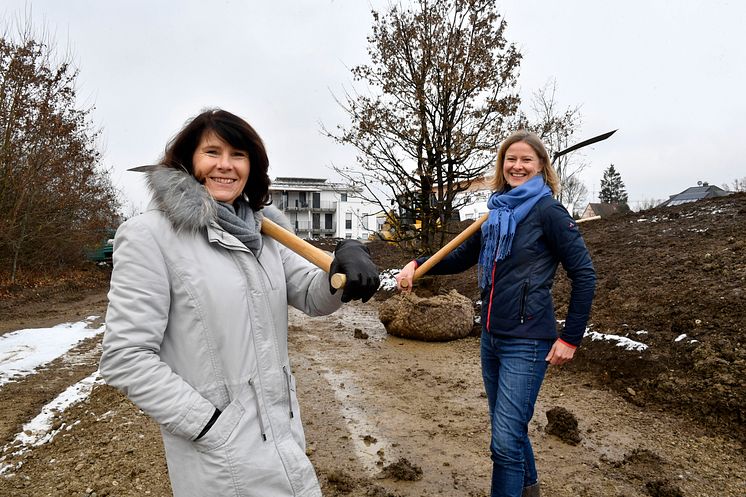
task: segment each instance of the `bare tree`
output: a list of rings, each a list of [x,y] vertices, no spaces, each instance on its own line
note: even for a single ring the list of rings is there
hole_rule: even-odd
[[[641,200],[637,204],[637,211],[643,211],[648,210],[654,208],[659,205],[662,201],[657,199],[649,198]]]
[[[734,179],[732,183],[729,185],[725,183],[722,184],[722,188],[727,191],[736,192],[746,192],[746,177],[738,179]]]
[[[556,80],[550,80],[541,88],[533,93],[530,103],[530,114],[523,113],[520,118],[522,126],[538,135],[547,148],[551,156],[577,142],[576,132],[580,129],[582,121],[579,106],[561,108],[557,100],[557,85]],[[587,189],[581,183],[578,176],[581,171],[587,167],[587,163],[583,161],[577,152],[572,152],[556,159],[553,164],[560,179],[561,189],[557,199],[571,211],[574,204],[582,200],[577,197],[580,192],[581,185],[587,195]]]
[[[108,173],[101,168],[100,155],[95,147],[97,133],[89,122],[90,109],[77,109],[76,103],[75,81],[78,73],[67,58],[55,61],[54,42],[47,36],[33,36],[29,21],[14,38],[5,32],[0,39],[0,202],[0,266],[10,273],[13,282],[20,267],[62,265],[81,261],[83,246],[92,245],[101,238],[103,228],[114,224],[118,204]]]
[[[506,23],[498,13],[492,0],[417,0],[411,8],[392,6],[384,15],[373,10],[373,30],[368,39],[371,64],[355,67],[353,73],[355,81],[367,87],[367,94],[347,94],[340,103],[350,116],[351,127],[338,126],[335,131],[324,130],[329,136],[358,150],[357,167],[335,167],[336,171],[349,182],[361,189],[364,199],[379,205],[385,213],[390,209],[389,199],[396,199],[400,210],[401,231],[420,239],[422,252],[429,252],[443,244],[454,210],[468,202],[468,186],[492,167],[494,151],[500,139],[511,126],[509,117],[515,114],[519,100],[515,87],[521,55],[505,38]]]
[[[588,190],[582,181],[576,176],[569,177],[562,186],[563,193],[564,191],[565,204],[568,209],[568,211],[572,213],[574,217],[578,217],[579,212],[576,209],[587,200]]]

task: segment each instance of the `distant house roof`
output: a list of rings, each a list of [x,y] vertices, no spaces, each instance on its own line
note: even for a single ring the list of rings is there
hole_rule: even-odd
[[[682,192],[674,195],[671,195],[667,201],[664,202],[659,206],[664,207],[673,206],[697,201],[702,199],[720,197],[729,195],[731,192],[726,191],[714,185],[705,184],[702,185],[688,188]]]
[[[272,191],[308,191],[312,192],[329,191],[352,193],[360,192],[360,188],[340,183],[327,182],[327,179],[321,178],[289,177],[276,177],[272,182],[269,188]]]
[[[624,203],[617,203],[613,204],[607,203],[589,203],[580,218],[583,219],[598,216],[605,218],[611,216],[612,214],[629,211],[629,207]]]

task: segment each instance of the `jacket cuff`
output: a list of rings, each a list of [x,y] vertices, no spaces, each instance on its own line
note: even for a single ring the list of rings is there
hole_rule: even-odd
[[[573,344],[566,341],[561,338],[559,338],[557,339],[565,345],[572,348],[573,349],[577,349],[579,345],[580,344]]]

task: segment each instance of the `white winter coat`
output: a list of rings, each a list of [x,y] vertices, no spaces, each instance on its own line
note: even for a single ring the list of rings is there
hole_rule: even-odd
[[[154,198],[152,209],[121,224],[114,242],[113,268],[100,370],[107,383],[122,390],[133,402],[161,425],[171,483],[175,496],[245,496],[249,497],[321,496],[319,484],[305,450],[304,435],[287,350],[287,304],[314,316],[333,312],[341,305],[339,293],[331,295],[326,274],[273,240],[263,236],[263,247],[257,259],[241,242],[220,228],[216,221],[215,205],[202,185],[185,173],[174,169],[159,168],[148,175]],[[217,408],[223,412],[204,437],[194,441]]]

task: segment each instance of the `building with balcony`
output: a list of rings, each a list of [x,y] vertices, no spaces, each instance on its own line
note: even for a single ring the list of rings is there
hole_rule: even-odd
[[[366,239],[372,231],[376,231],[376,214],[379,209],[359,198],[359,190],[341,183],[330,183],[324,178],[276,177],[270,187],[273,204],[285,214],[294,228],[295,234],[302,238],[310,239],[319,238],[343,238]]]

